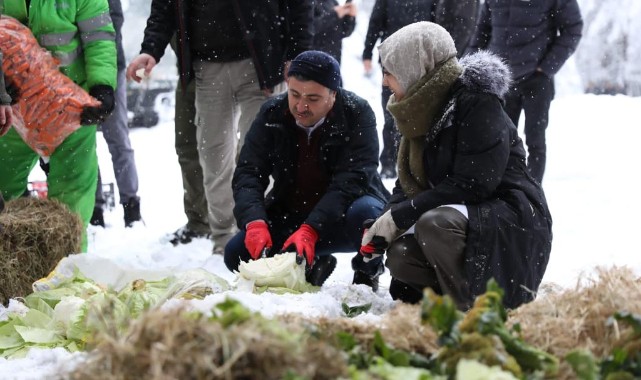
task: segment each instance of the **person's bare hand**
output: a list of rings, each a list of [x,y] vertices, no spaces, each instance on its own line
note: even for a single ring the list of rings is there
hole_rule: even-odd
[[[352,3],[346,3],[348,4],[339,5],[335,6],[334,9],[337,14],[338,18],[342,18],[346,16],[350,16],[355,17],[356,15],[356,6]]]
[[[142,53],[132,60],[128,66],[126,70],[126,76],[128,80],[133,80],[137,82],[141,82],[141,80],[150,75],[152,70],[157,63],[154,57],[146,53]]]
[[[348,3],[344,4],[344,8],[345,7],[347,11],[346,14],[347,16],[356,17],[357,13],[357,8],[356,4],[352,3]]]
[[[0,136],[2,136],[7,133],[7,132],[13,123],[13,111],[11,105],[2,105],[0,108]]]
[[[366,75],[370,75],[372,72],[372,63],[371,59],[365,59],[364,61],[363,59],[363,64],[364,70]]]

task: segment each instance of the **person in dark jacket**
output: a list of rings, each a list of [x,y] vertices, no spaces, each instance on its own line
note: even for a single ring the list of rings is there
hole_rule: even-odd
[[[514,82],[505,98],[506,102],[505,110],[517,127],[522,110],[525,116],[524,133],[528,150],[527,167],[531,175],[542,183],[546,164],[546,146],[545,131],[548,124],[549,108],[554,96],[554,76],[575,50],[582,36],[582,17],[576,0],[547,0],[535,1],[485,0],[475,34],[470,44],[470,52],[480,49],[485,49],[498,55],[507,61],[512,71]]]
[[[162,56],[175,32],[177,39],[177,54],[181,84],[186,89],[192,76],[196,79],[196,128],[199,161],[202,167],[205,193],[208,205],[208,217],[214,244],[213,253],[222,254],[225,245],[235,232],[231,181],[239,148],[244,141],[246,133],[263,102],[284,89],[283,70],[287,62],[301,52],[310,49],[312,43],[313,11],[312,2],[292,0],[233,0],[217,1],[153,0],[140,53],[127,67],[127,76],[137,81],[142,79],[138,73],[142,68],[147,76]]]
[[[465,53],[476,28],[479,10],[479,0],[437,0],[434,17],[434,19],[425,21],[432,21],[446,29],[450,34],[455,43],[457,54],[459,58]]]
[[[342,39],[351,35],[354,30],[357,11],[356,5],[350,2],[339,5],[338,0],[316,0],[314,8],[314,32],[313,49],[331,54],[340,64],[341,60],[342,44]]]
[[[427,287],[452,297],[460,309],[470,308],[476,295],[484,293],[487,281],[493,277],[505,291],[504,305],[512,308],[533,299],[545,271],[551,249],[551,218],[541,185],[526,173],[525,152],[516,128],[504,111],[501,98],[507,92],[510,80],[509,69],[499,58],[485,51],[457,60],[454,42],[445,29],[434,23],[420,22],[402,28],[383,42],[379,50],[384,71],[383,83],[393,91],[388,107],[402,135],[398,158],[399,176],[386,210],[363,235],[361,252],[372,252],[373,237],[383,238],[388,245],[386,265],[392,276],[390,291],[393,298],[415,303],[422,299],[422,290]]]
[[[224,261],[231,271],[237,270],[241,260],[246,261],[259,259],[264,250],[269,257],[284,250],[295,250],[301,262],[306,261],[308,281],[314,285],[321,286],[336,266],[336,259],[331,253],[355,251],[359,248],[363,222],[379,215],[389,195],[377,172],[378,139],[374,113],[365,100],[342,88],[339,63],[325,52],[307,51],[296,57],[291,63],[288,74],[288,92],[267,101],[262,107],[249,131],[234,174],[233,187],[235,204],[234,212],[240,231],[229,243],[225,250]],[[274,181],[272,190],[265,196],[271,177]]]

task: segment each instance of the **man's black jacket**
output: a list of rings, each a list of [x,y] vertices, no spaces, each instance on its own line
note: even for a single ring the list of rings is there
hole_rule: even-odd
[[[234,2],[234,8],[237,14],[226,16],[238,18],[244,31],[245,39],[254,63],[261,88],[270,89],[283,81],[283,63],[296,57],[299,53],[311,49],[313,36],[313,11],[312,2],[296,0],[225,0]],[[189,25],[188,4],[190,0],[152,0],[151,13],[148,19],[141,51],[151,55],[159,62],[172,36],[176,33],[177,39],[176,51],[181,81],[185,87],[189,82],[192,74],[192,58],[189,45],[189,34],[187,26]]]
[[[379,147],[375,115],[367,102],[351,92],[341,89],[336,94],[336,101],[321,130],[320,156],[327,174],[331,180],[326,192],[304,221],[310,225],[322,236],[323,229],[342,218],[350,204],[361,196],[370,195],[385,203],[389,195],[377,171]],[[298,153],[295,121],[288,108],[287,94],[282,94],[268,101],[263,105],[247,135],[242,149],[232,183],[235,203],[234,212],[239,228],[244,229],[248,222],[258,219],[269,220],[269,214],[285,206],[288,190],[296,183],[296,175],[306,175],[296,172]],[[272,175],[274,182],[273,187],[268,195],[264,196]]]

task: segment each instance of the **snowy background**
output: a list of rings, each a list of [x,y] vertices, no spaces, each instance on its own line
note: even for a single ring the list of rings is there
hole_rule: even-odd
[[[553,251],[543,282],[566,287],[574,285],[582,273],[590,274],[596,266],[629,266],[641,275],[641,250],[638,243],[640,204],[637,200],[639,181],[634,177],[639,161],[636,154],[641,136],[638,119],[641,97],[584,94],[585,75],[579,70],[579,52],[556,77],[557,97],[552,104],[548,132],[548,161],[544,185],[554,222]],[[234,283],[234,275],[227,270],[220,256],[211,256],[211,242],[202,239],[185,246],[173,247],[166,236],[186,223],[182,207],[182,187],[179,168],[173,145],[173,108],[159,103],[161,121],[156,127],[133,129],[130,135],[135,151],[140,181],[140,193],[144,223],[138,223],[132,228],[124,228],[121,206],[105,213],[107,229],[89,227],[89,256],[106,259],[129,270],[154,270],[175,272],[192,268],[204,268]],[[358,305],[370,302],[374,305],[369,313],[356,317],[373,324],[394,304],[387,293],[388,273],[384,274],[378,294],[373,294],[367,287],[351,285],[352,273],[349,262],[354,252],[337,254],[339,265],[319,293],[299,295],[258,295],[236,291],[211,296],[202,301],[192,301],[195,307],[206,309],[227,296],[235,297],[252,309],[268,315],[296,312],[311,316],[342,316],[341,304]],[[360,8],[355,34],[344,40],[342,67],[345,86],[369,101],[382,127],[380,88],[381,74],[379,68],[369,78],[364,75],[360,59],[369,15],[373,1],[353,0]],[[26,359],[0,360],[0,379],[37,379],[52,378],[61,371],[60,366],[82,360],[82,354],[70,354],[61,349],[49,350],[32,350]],[[639,0],[585,1],[580,1],[584,14],[601,9],[594,17],[616,16],[618,30],[631,34],[633,24],[638,39],[639,22],[632,23],[632,12],[639,14]],[[124,1],[126,24],[125,35],[129,60],[138,52],[150,1]],[[599,61],[619,65],[623,78],[639,77],[639,57],[630,61],[609,62],[601,57],[603,45],[584,38],[579,51],[586,55],[585,61]],[[104,183],[115,182],[109,154],[104,139],[98,136],[98,152]],[[169,50],[154,78],[175,78],[174,61]],[[43,179],[42,173],[34,172],[31,180]],[[393,181],[387,180],[386,185],[391,188]],[[592,46],[588,52],[583,46]]]

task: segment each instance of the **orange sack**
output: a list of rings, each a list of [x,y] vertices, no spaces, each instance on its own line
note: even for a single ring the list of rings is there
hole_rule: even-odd
[[[80,127],[80,115],[84,106],[97,106],[101,103],[92,97],[83,89],[59,71],[57,60],[45,49],[41,47],[29,29],[14,18],[3,15],[0,19],[0,49],[4,56],[2,65],[6,79],[18,89],[19,98],[13,106],[14,116],[14,128],[26,143],[41,156],[50,156],[61,142],[74,131]]]

